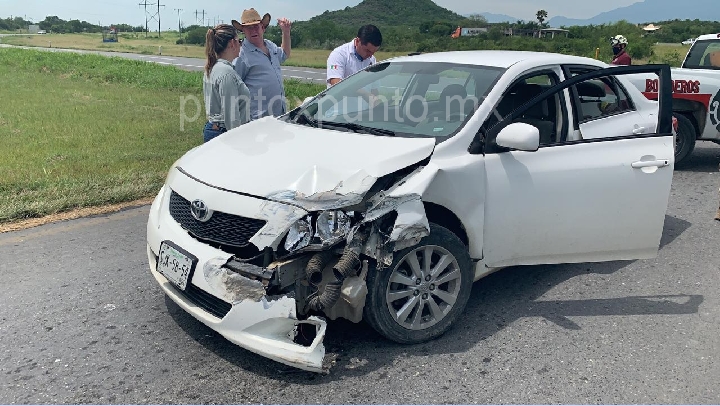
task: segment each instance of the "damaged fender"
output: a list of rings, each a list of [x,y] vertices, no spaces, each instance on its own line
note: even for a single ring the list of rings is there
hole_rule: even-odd
[[[371,199],[372,205],[366,214],[362,224],[373,222],[392,212],[396,212],[397,216],[389,236],[384,240],[374,225],[367,241],[364,245],[364,253],[387,265],[392,263],[392,252],[400,250],[414,245],[430,233],[429,223],[425,211],[422,196],[434,179],[437,172],[437,167],[432,165],[419,168],[398,182],[385,192],[380,192]],[[348,237],[348,246],[358,245],[353,240],[356,234],[354,229]],[[392,244],[392,250],[388,249],[387,244]]]

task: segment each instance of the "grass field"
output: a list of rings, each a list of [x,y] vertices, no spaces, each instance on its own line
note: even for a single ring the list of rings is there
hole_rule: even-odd
[[[119,34],[118,43],[102,43],[102,34],[59,34],[8,36],[1,39],[2,43],[13,45],[18,45],[40,47],[49,47],[117,52],[125,52],[152,55],[163,54],[161,55],[198,58],[204,58],[204,47],[196,45],[179,45],[175,43],[178,38],[177,33],[164,33],[161,38],[153,37],[146,37],[142,34],[136,33]],[[293,49],[290,57],[283,65],[319,68],[325,68],[327,59],[331,50],[301,49]],[[400,55],[406,55],[408,52],[385,52],[381,51],[376,54],[376,59],[381,60]]]
[[[197,121],[180,126],[180,100],[189,96],[201,98],[201,73],[184,71],[171,67],[117,58],[13,49],[0,49],[0,122],[0,214],[0,223],[61,212],[71,209],[129,201],[154,195],[162,184],[170,165],[186,151],[202,142],[201,130],[204,123],[204,113]],[[290,100],[299,100],[323,90],[324,86],[286,81],[286,92]]]

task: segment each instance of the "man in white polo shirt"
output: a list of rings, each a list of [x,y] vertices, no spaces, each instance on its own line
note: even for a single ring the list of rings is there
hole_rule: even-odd
[[[331,86],[353,74],[375,63],[377,59],[373,56],[382,44],[382,36],[379,29],[373,25],[365,25],[360,28],[355,39],[334,49],[329,56],[327,62],[327,87]]]

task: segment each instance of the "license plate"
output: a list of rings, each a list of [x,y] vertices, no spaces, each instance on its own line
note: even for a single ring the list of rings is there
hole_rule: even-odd
[[[174,285],[184,291],[191,276],[197,262],[197,258],[181,248],[169,241],[165,241],[161,243],[159,254],[157,269],[163,275]]]

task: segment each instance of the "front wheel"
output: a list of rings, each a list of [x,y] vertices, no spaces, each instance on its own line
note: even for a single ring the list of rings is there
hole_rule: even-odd
[[[387,338],[398,343],[411,344],[427,341],[440,336],[450,328],[461,314],[470,296],[473,279],[473,266],[466,247],[458,237],[446,228],[430,223],[430,235],[425,237],[415,246],[396,252],[391,266],[381,270],[371,269],[367,277],[368,293],[365,308],[365,319],[374,329]]]
[[[696,136],[695,128],[692,122],[685,116],[681,114],[674,114],[674,116],[678,122],[678,126],[675,141],[675,165],[679,164],[689,158],[695,146]]]

